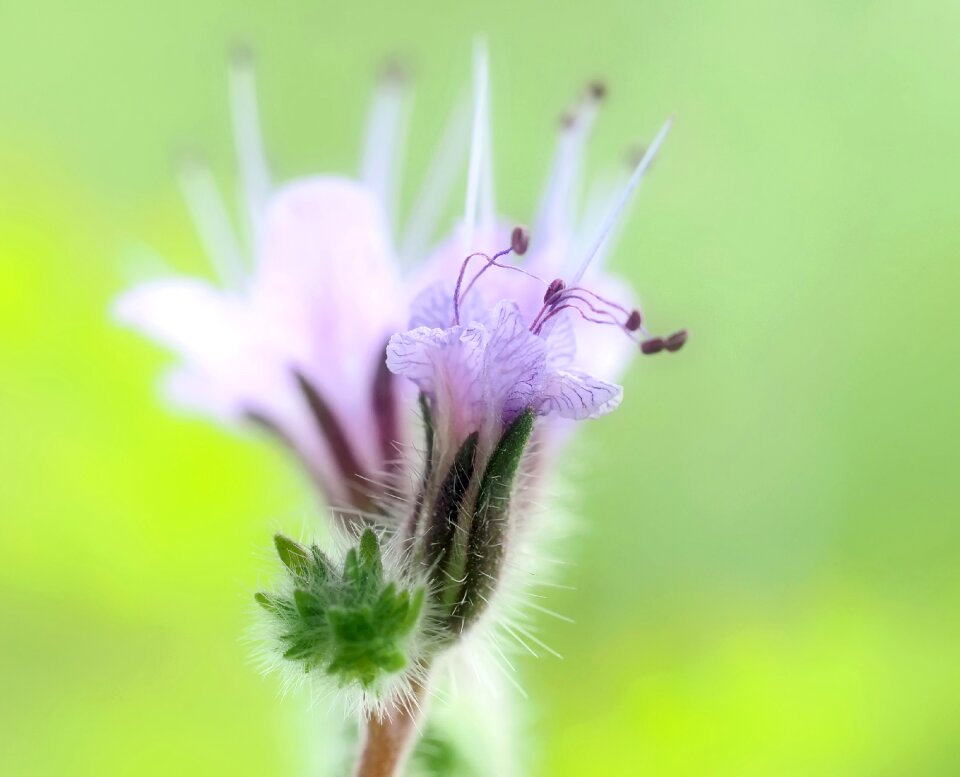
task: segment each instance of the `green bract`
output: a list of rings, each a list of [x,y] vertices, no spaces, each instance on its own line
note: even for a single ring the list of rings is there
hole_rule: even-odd
[[[301,663],[306,672],[317,670],[336,677],[344,685],[355,682],[367,691],[385,676],[400,671],[412,664],[409,652],[412,635],[422,615],[424,588],[405,589],[385,580],[380,545],[375,533],[368,528],[360,538],[358,546],[349,550],[340,569],[315,545],[308,549],[281,535],[275,537],[276,550],[287,571],[290,581],[283,594],[257,593],[254,598],[274,619],[284,659]]]

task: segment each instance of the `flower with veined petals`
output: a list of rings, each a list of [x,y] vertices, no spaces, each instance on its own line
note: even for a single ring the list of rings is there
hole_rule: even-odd
[[[367,732],[359,774],[369,760],[379,774],[394,773],[406,755],[420,700],[428,691],[438,659],[488,612],[516,547],[518,520],[531,504],[518,482],[536,482],[528,446],[534,435],[559,444],[558,422],[600,417],[618,407],[623,393],[615,381],[631,352],[677,351],[687,333],[651,337],[624,284],[602,271],[602,259],[624,209],[667,133],[667,122],[600,219],[574,217],[583,149],[603,90],[595,86],[565,124],[532,236],[497,217],[494,203],[486,55],[480,48],[477,61],[465,218],[431,253],[427,249],[465,153],[466,116],[455,110],[404,235],[394,241],[391,216],[404,100],[395,74],[384,80],[372,111],[360,181],[317,175],[273,189],[261,149],[251,70],[245,57],[234,69],[231,89],[244,193],[245,251],[208,172],[196,166],[187,170],[183,187],[198,228],[224,286],[181,277],[145,284],[126,293],[115,304],[117,318],[177,351],[183,360],[166,382],[173,399],[226,421],[252,423],[269,429],[297,454],[332,506],[360,512],[367,525],[341,563],[314,544],[308,548],[278,535],[277,552],[288,573],[277,591],[257,593],[273,637],[272,662],[352,688],[366,718]],[[414,463],[404,417],[418,387],[427,441],[421,460]],[[513,626],[536,644],[543,644],[514,620]]]
[[[433,422],[439,441],[449,440],[458,448],[471,432],[478,431],[481,450],[487,448],[524,410],[531,409],[537,415],[578,420],[597,417],[618,407],[622,396],[622,388],[571,368],[576,351],[569,319],[565,316],[538,326],[546,316],[526,320],[516,300],[502,299],[490,310],[460,304],[456,294],[444,305],[436,300],[441,291],[432,288],[419,297],[412,313],[418,327],[393,335],[387,348],[387,365],[390,370],[413,381],[432,402]]]
[[[401,389],[383,362],[386,340],[416,316],[431,326],[450,323],[426,320],[422,297],[456,273],[463,257],[475,249],[503,243],[510,230],[495,215],[489,121],[488,71],[484,54],[478,55],[465,219],[429,254],[425,249],[461,165],[466,136],[463,111],[454,111],[404,235],[395,242],[390,222],[403,115],[402,81],[393,72],[383,80],[372,109],[360,181],[318,175],[273,189],[262,151],[250,60],[240,56],[232,71],[231,94],[243,190],[247,249],[245,253],[209,172],[196,165],[184,170],[183,189],[205,246],[225,285],[219,286],[197,279],[175,278],[145,283],[120,296],[114,307],[117,318],[179,353],[183,363],[168,375],[166,387],[173,401],[230,423],[250,423],[267,428],[295,452],[333,506],[377,511],[376,485],[392,474],[390,486],[401,489],[413,479],[402,454],[408,435],[403,419]],[[565,120],[524,268],[542,278],[587,276],[592,289],[625,301],[630,295],[621,282],[596,270],[615,222],[662,140],[666,127],[655,140],[603,224],[590,236],[594,246],[579,270],[571,267],[571,257],[587,232],[573,229],[577,185],[583,149],[603,90],[593,86],[575,114]],[[620,375],[629,350],[618,339],[605,337],[573,316],[546,335],[527,338],[536,364],[540,409],[555,405],[554,417],[573,416],[582,375],[596,375],[600,386]],[[535,315],[543,289],[535,284],[510,284],[503,274],[488,273],[478,281],[471,304],[512,299],[516,311],[466,323],[467,339],[486,333],[482,350],[488,357],[499,341],[495,334]],[[603,388],[604,398],[587,415],[613,407],[620,390]]]

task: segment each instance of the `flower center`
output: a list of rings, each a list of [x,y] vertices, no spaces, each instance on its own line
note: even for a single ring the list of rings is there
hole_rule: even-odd
[[[481,276],[491,267],[496,267],[516,271],[542,282],[539,277],[517,266],[499,263],[497,260],[511,253],[518,255],[524,255],[529,245],[529,234],[525,228],[518,226],[513,229],[511,237],[511,246],[495,254],[491,257],[480,251],[467,256],[461,266],[454,293],[453,303],[454,307],[454,325],[460,325],[460,309],[463,300]],[[484,258],[486,262],[474,275],[464,289],[463,283],[468,266],[475,258]]]
[[[664,351],[675,352],[682,348],[688,337],[686,330],[680,330],[666,337],[652,336],[643,323],[642,315],[638,309],[630,309],[583,286],[568,286],[563,279],[557,278],[548,284],[543,299],[543,304],[529,328],[533,334],[540,335],[548,322],[566,310],[572,310],[584,320],[599,325],[615,326],[638,345],[642,354],[651,355]],[[543,279],[517,266],[497,261],[509,254],[524,255],[529,245],[529,234],[525,228],[518,226],[512,231],[511,246],[490,256],[481,252],[472,253],[464,259],[459,272],[453,298],[454,313],[453,324],[459,325],[462,302],[481,276],[491,267],[515,271],[544,283]],[[476,258],[482,258],[487,261],[464,286],[464,281],[469,265]]]

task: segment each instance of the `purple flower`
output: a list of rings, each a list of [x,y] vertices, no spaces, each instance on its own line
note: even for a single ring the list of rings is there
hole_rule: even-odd
[[[115,317],[178,353],[182,362],[165,378],[166,393],[174,402],[231,424],[252,424],[269,430],[293,450],[333,506],[370,510],[379,508],[371,494],[384,482],[403,491],[414,478],[403,455],[411,435],[402,420],[405,384],[394,379],[394,372],[409,378],[437,402],[437,418],[454,440],[480,429],[489,445],[501,428],[528,407],[541,416],[568,419],[595,417],[615,407],[622,392],[614,384],[631,350],[629,338],[610,337],[603,323],[623,328],[629,304],[629,289],[599,268],[613,228],[664,136],[665,126],[603,218],[577,217],[576,194],[583,149],[602,94],[595,86],[564,125],[522,274],[482,267],[458,295],[452,282],[467,255],[508,243],[510,234],[494,205],[486,56],[478,51],[471,140],[466,105],[454,109],[403,233],[395,239],[392,215],[405,119],[403,79],[393,70],[382,80],[371,109],[359,181],[320,175],[274,188],[262,149],[251,63],[247,55],[237,58],[231,73],[231,94],[242,191],[242,230],[237,230],[208,170],[196,163],[183,170],[184,195],[221,284],[181,277],[146,283],[122,295],[115,304]],[[464,220],[433,252],[427,250],[464,160],[469,162]],[[543,293],[553,278],[564,278],[567,288],[547,305]],[[394,337],[388,370],[383,351],[390,336],[409,324],[410,331]],[[652,340],[646,350],[672,350],[676,342]]]
[[[534,332],[513,300],[502,300],[488,311],[480,311],[465,322],[447,325],[454,306],[452,298],[445,317],[433,298],[435,291],[422,296],[420,308],[414,308],[414,318],[424,324],[393,336],[387,348],[387,367],[396,374],[411,379],[432,402],[438,439],[460,443],[473,431],[480,431],[480,439],[490,445],[526,408],[538,415],[575,419],[595,418],[616,408],[622,397],[622,388],[569,367],[573,360],[572,333],[566,318]]]

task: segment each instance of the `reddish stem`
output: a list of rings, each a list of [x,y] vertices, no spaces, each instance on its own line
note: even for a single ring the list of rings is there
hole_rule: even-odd
[[[381,718],[374,716],[367,717],[365,723],[365,731],[358,764],[353,777],[400,777],[404,767],[416,741],[417,729],[415,724],[420,711],[418,706],[422,701],[425,689],[419,684],[414,687],[414,699],[403,707],[397,706]]]

